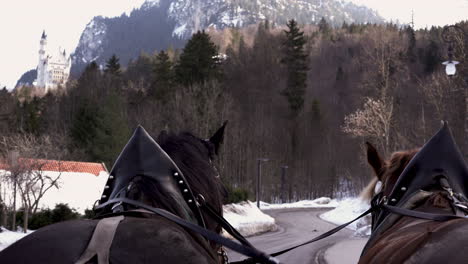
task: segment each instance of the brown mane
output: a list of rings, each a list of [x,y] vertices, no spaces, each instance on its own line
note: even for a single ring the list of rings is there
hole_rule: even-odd
[[[389,195],[393,188],[399,177],[410,161],[416,154],[420,149],[413,149],[411,150],[394,152],[391,156],[390,160],[388,161],[383,169],[382,179],[384,195]]]

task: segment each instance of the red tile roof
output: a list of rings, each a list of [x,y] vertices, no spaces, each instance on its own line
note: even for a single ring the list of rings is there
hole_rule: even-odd
[[[35,170],[48,171],[65,172],[88,173],[98,176],[102,170],[105,172],[108,171],[103,163],[80,162],[72,161],[68,161],[50,160],[40,159],[18,158],[18,164],[24,168]],[[0,161],[0,170],[10,170],[10,164]]]

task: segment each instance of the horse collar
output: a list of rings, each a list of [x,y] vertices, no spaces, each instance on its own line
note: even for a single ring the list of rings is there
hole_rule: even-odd
[[[112,199],[119,198],[128,198],[128,193],[136,177],[141,177],[150,179],[156,182],[160,192],[167,199],[171,199],[173,204],[186,220],[199,223],[198,224],[205,227],[204,220],[196,202],[195,197],[186,179],[181,171],[174,162],[168,155],[141,126],[138,126],[129,141],[124,148],[114,164],[99,203],[101,205]],[[104,213],[111,211],[122,210],[124,205],[116,203],[111,206],[105,206],[107,209],[97,206]]]
[[[443,126],[422,148],[412,159],[400,175],[393,189],[388,197],[387,205],[391,206],[400,207],[416,192],[420,190],[430,191],[435,188],[440,188],[441,184],[441,179],[445,179],[452,192],[458,194],[464,201],[468,195],[468,170],[463,157],[454,140],[447,123],[445,121]],[[376,220],[375,225],[379,225],[389,213],[383,211]]]

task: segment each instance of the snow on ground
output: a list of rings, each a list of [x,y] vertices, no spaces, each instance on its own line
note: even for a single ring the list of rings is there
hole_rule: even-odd
[[[327,197],[322,197],[312,200],[305,200],[292,203],[276,204],[271,204],[263,202],[260,202],[260,208],[265,210],[270,209],[276,209],[297,208],[333,208],[338,206],[340,204],[335,200],[333,198],[333,200]]]
[[[337,225],[340,225],[352,220],[370,208],[369,202],[363,200],[360,198],[348,198],[339,202],[339,205],[334,209],[319,216],[324,220],[333,223]],[[347,228],[351,229],[355,231],[355,236],[369,236],[371,231],[370,226],[371,222],[370,215],[362,218],[357,221],[350,224]]]
[[[18,240],[33,232],[34,231],[28,230],[27,233],[19,232],[13,232],[6,229],[2,227],[0,227],[0,251],[12,244]]]
[[[270,216],[265,214],[261,211],[258,208],[254,203],[248,201],[246,202],[242,202],[238,204],[229,204],[223,206],[223,215],[226,220],[244,236],[250,236],[262,233],[276,230],[277,226],[276,226],[274,218]],[[226,237],[228,235],[225,233]]]

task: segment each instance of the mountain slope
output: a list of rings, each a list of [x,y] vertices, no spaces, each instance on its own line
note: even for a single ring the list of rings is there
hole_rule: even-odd
[[[77,74],[89,63],[94,60],[99,64],[103,65],[108,58],[115,54],[120,58],[121,63],[125,65],[142,52],[151,53],[155,50],[165,49],[171,46],[177,48],[182,47],[185,42],[194,32],[210,27],[221,29],[227,27],[243,27],[267,19],[276,24],[285,24],[289,19],[294,18],[302,24],[310,24],[317,23],[323,16],[334,25],[340,25],[345,21],[349,23],[380,23],[384,20],[373,10],[347,2],[339,0],[148,0],[138,9],[133,10],[129,16],[125,15],[113,18],[96,17],[88,24],[83,32],[78,45],[73,56],[72,74]]]

